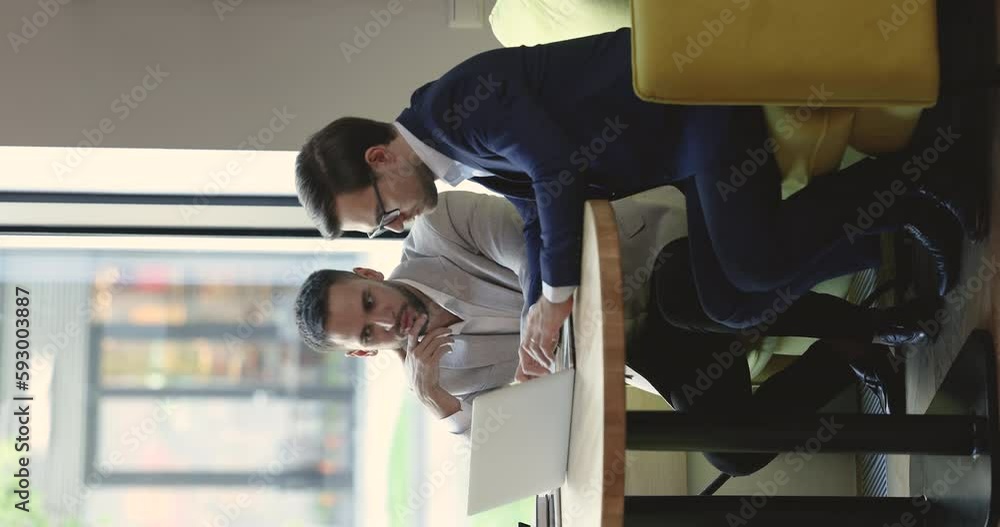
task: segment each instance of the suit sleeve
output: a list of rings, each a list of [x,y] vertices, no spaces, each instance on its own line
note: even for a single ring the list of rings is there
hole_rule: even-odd
[[[542,286],[540,263],[541,239],[537,208],[533,201],[527,200],[511,199],[524,222],[522,231],[524,240],[525,254],[525,263],[523,271],[519,276],[525,299],[524,309],[522,313],[522,327],[528,310],[538,299],[541,294]]]
[[[570,163],[572,158],[579,155],[580,146],[572,143],[563,129],[554,122],[532,94],[515,85],[507,85],[493,93],[482,105],[490,107],[471,115],[483,117],[467,133],[479,135],[475,139],[485,148],[505,158],[530,177],[537,206],[539,249],[538,255],[540,280],[551,288],[579,285],[584,192],[588,176]],[[536,231],[525,228],[525,237],[529,246],[535,242],[530,238]],[[526,226],[530,224],[530,218],[525,218]]]

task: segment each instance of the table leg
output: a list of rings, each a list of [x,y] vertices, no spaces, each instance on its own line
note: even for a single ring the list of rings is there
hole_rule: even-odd
[[[989,435],[988,420],[981,416],[967,415],[906,415],[820,414],[808,416],[768,415],[718,415],[647,411],[632,411],[627,414],[626,448],[631,450],[739,452],[788,452],[801,451],[835,453],[850,452],[913,453],[939,455],[968,455],[988,453]]]

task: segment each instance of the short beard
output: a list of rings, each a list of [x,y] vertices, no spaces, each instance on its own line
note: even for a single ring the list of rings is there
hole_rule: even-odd
[[[420,336],[425,335],[430,322],[429,318],[429,313],[426,304],[414,293],[407,287],[390,281],[386,281],[385,284],[399,291],[406,299],[407,304],[415,310],[418,315],[427,315],[428,318],[424,325],[419,332]]]
[[[434,210],[438,203],[438,193],[435,181],[436,179],[433,173],[425,163],[421,162],[416,167],[416,175],[424,193],[424,206],[425,212],[430,212]]]

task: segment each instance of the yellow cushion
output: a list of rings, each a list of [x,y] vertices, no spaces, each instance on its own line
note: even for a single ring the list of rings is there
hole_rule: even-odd
[[[630,25],[629,0],[497,0],[489,16],[489,22],[494,35],[504,47],[531,46],[576,38],[613,31]]]
[[[906,146],[916,126],[922,111],[921,107],[912,107],[899,106],[882,108],[863,108],[856,111],[854,117],[849,142],[851,146],[861,152],[872,155],[899,150]]]
[[[831,173],[844,166],[848,153],[874,155],[899,150],[906,146],[919,119],[922,109],[918,107],[862,108],[811,108],[806,105],[800,107],[770,106],[763,108],[770,135],[775,142],[774,154],[782,175],[782,193],[786,197],[803,188],[813,176]]]
[[[852,126],[854,110],[838,108],[782,107],[771,106],[764,109],[770,134],[775,141],[774,155],[783,176],[783,191],[787,194],[793,193],[805,186],[813,175],[831,173],[838,168],[847,148]]]
[[[643,99],[664,103],[687,104],[800,106],[817,88],[832,93],[825,106],[931,106],[937,97],[939,72],[937,43],[936,0],[867,0],[850,2],[819,0],[632,0],[633,80],[636,93]]]

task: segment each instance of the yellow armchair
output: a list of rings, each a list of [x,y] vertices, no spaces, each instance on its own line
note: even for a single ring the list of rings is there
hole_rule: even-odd
[[[786,196],[801,189],[814,176],[832,172],[864,157],[901,149],[908,143],[924,108],[934,106],[939,94],[940,65],[936,0],[869,0],[847,3],[810,0],[631,0],[633,83],[637,96],[652,102],[689,105],[763,105]],[[772,355],[800,355],[815,339],[768,337],[748,359],[754,376],[764,373]],[[816,290],[846,297],[853,277],[843,277],[820,284]]]
[[[813,102],[821,89],[822,107],[843,107],[932,106],[939,91],[936,0],[867,0],[863,2],[833,2],[813,0],[632,0],[631,7],[635,92],[644,99],[675,104],[760,105],[797,106]]]
[[[905,147],[924,108],[934,105],[939,93],[939,68],[936,0],[869,0],[851,3],[805,0],[631,0],[633,83],[637,95],[647,101],[688,105],[764,105],[786,194],[799,190],[814,175],[828,173],[862,156],[852,154],[878,154]]]

